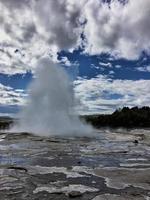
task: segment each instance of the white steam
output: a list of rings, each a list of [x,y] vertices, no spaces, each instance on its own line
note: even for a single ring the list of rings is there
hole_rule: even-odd
[[[14,128],[20,131],[25,131],[39,135],[45,136],[56,135],[71,135],[78,136],[91,133],[92,129],[91,127],[87,125],[82,123],[79,118],[75,113],[74,108],[74,99],[73,90],[70,83],[67,75],[63,69],[59,66],[51,62],[50,62],[48,58],[44,58],[39,61],[37,69],[35,76],[36,77],[30,86],[29,101],[27,105],[23,110],[21,114],[20,119],[19,125]]]

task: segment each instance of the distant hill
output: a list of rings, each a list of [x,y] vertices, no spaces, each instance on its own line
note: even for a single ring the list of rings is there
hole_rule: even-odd
[[[85,119],[88,123],[92,124],[93,126],[97,128],[104,127],[110,127],[114,128],[118,127],[133,128],[150,128],[150,107],[146,107],[146,106],[141,108],[135,107],[132,108],[126,107],[117,110],[113,113],[108,115],[103,114],[97,115],[92,115],[82,116],[81,118]]]

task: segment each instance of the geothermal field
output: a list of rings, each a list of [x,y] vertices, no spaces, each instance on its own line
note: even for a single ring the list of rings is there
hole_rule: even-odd
[[[68,78],[64,70],[58,66],[49,63],[49,59],[42,59],[39,63],[39,67],[35,75],[36,79],[31,84],[29,88],[29,99],[28,103],[19,114],[19,118],[10,130],[0,133],[0,199],[7,200],[66,200],[74,198],[80,200],[150,200],[150,130],[139,129],[135,130],[114,129],[102,129],[96,130],[91,126],[80,120],[74,109],[75,100],[72,88]]]
[[[0,200],[68,200],[72,199],[81,200],[150,200],[150,0],[0,0]]]
[[[89,137],[58,137],[54,136],[48,137],[36,136],[26,133],[16,133],[0,132],[0,199],[7,200],[63,200],[73,199],[84,200],[150,200],[150,130],[133,130],[127,131],[119,129],[117,130],[99,130]]]

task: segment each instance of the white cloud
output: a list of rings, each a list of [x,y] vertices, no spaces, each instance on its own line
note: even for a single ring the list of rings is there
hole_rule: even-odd
[[[68,67],[77,66],[79,66],[79,64],[76,60],[76,62],[72,62],[65,56],[61,57],[61,59],[59,60],[59,64],[60,63]]]
[[[22,73],[28,70],[34,71],[38,59],[43,56],[49,54],[53,61],[58,62],[57,56],[57,52],[64,50],[72,51],[82,45],[86,53],[90,55],[96,54],[98,55],[104,52],[112,54],[111,61],[115,56],[130,59],[137,59],[144,49],[150,55],[150,22],[149,18],[150,10],[150,0],[130,0],[124,5],[117,0],[112,0],[110,4],[106,3],[101,0],[17,0],[0,0],[0,73],[12,74],[17,73]],[[82,104],[79,108],[81,112],[84,112],[84,108],[88,109],[90,113],[96,112],[99,110],[104,112],[113,111],[116,107],[120,106],[149,105],[150,93],[150,80],[131,81],[127,80],[112,80],[104,76],[100,76],[89,80],[83,79],[75,81],[75,91],[77,98],[81,99]],[[6,87],[0,84],[0,103],[6,105],[23,105],[25,101],[26,95],[21,91],[14,90],[10,87]],[[76,64],[69,61],[67,57],[63,57],[61,62],[68,66]],[[149,66],[137,69],[141,71],[150,71]],[[111,63],[101,63],[104,67],[112,67]],[[116,94],[120,96],[117,98],[109,98]],[[84,37],[79,37],[83,31]],[[121,68],[117,64],[115,68]],[[111,75],[115,72],[110,71]],[[92,66],[97,68],[100,66]]]
[[[75,48],[76,45],[80,35],[81,31],[80,15],[81,13],[83,3],[84,5],[84,0],[78,1],[78,2],[74,0],[70,1],[71,0],[57,0],[53,1],[45,0],[43,5],[43,0],[38,0],[40,1],[36,2],[34,7],[35,13],[35,21],[38,25],[37,28],[38,32],[45,36],[49,45],[55,45],[58,50]]]
[[[120,107],[127,106],[131,107],[134,106],[150,106],[150,80],[139,80],[135,81],[131,80],[114,80],[105,76],[101,75],[91,79],[86,79],[80,78],[74,82],[74,88],[76,99],[77,99],[76,106],[77,111],[81,114],[107,113],[111,113],[116,109]],[[22,106],[27,103],[27,94],[22,90],[14,90],[13,88],[0,84],[0,101],[2,106],[7,106],[11,105]]]
[[[130,0],[125,5],[116,0],[112,0],[110,4],[106,3],[101,0],[70,0],[57,0],[53,1],[47,0],[0,0],[0,39],[0,72],[10,74],[23,72],[30,69],[34,71],[35,64],[38,59],[43,56],[49,54],[53,60],[57,61],[57,52],[64,50],[72,51],[78,47],[83,45],[85,51],[89,54],[100,54],[104,52],[110,53],[114,56],[118,56],[130,59],[138,58],[143,50],[147,51],[149,54],[150,44],[150,22],[149,18],[150,8],[150,0]],[[80,37],[82,32],[84,35],[84,40]],[[16,54],[16,49],[19,50]]]
[[[90,68],[91,66],[91,68],[100,69],[100,66],[99,65],[91,64]]]
[[[61,58],[60,62],[65,65],[69,67],[73,65],[72,64],[68,59],[68,58],[64,56],[64,57]]]
[[[80,113],[100,113],[98,112],[105,113],[112,112],[117,108],[125,106],[150,106],[150,80],[139,80],[135,81],[131,80],[114,80],[101,75],[95,78],[89,79],[80,79],[74,82],[75,86],[75,92],[77,99],[81,99],[81,105],[77,106]]]
[[[89,0],[84,9],[85,15],[87,22],[84,30],[84,34],[86,38],[85,47],[85,51],[90,54],[99,54],[103,52],[109,52],[112,54],[129,59],[134,59],[138,58],[142,51],[144,50],[149,53],[150,45],[150,22],[149,18],[150,8],[150,0],[130,0],[124,5],[117,0],[113,0],[110,4],[104,3],[98,0],[92,1],[94,0]]]
[[[0,30],[1,28],[0,37],[0,56],[4,59],[0,63],[0,72],[5,73],[19,73],[26,70],[34,70],[34,68],[38,59],[43,56],[49,54],[52,60],[57,61],[57,52],[64,50],[68,50],[72,51],[74,49],[78,46],[80,42],[80,38],[81,30],[82,26],[80,20],[80,14],[82,6],[84,0],[78,3],[74,0],[70,2],[69,0],[57,0],[53,1],[45,0],[37,0],[39,1],[31,0],[32,1],[26,0],[21,1],[17,0],[5,0],[7,1],[0,0]],[[21,53],[15,53],[16,49]]]
[[[8,86],[3,86],[5,85],[0,84],[0,105],[6,106],[13,105],[13,106],[15,105],[20,106],[25,104],[25,99],[27,95],[25,94],[23,90],[15,90],[12,88]]]
[[[111,75],[115,74],[116,73],[112,70],[110,70],[109,73]]]
[[[145,67],[141,67],[135,68],[139,71],[144,72],[150,72],[150,66],[143,66]]]
[[[123,67],[120,65],[115,65],[115,68],[119,69]]]
[[[107,63],[101,62],[98,63],[102,66],[111,68],[112,66],[113,65],[109,62]]]
[[[20,73],[30,69],[32,70],[36,61],[38,57],[42,56],[47,50],[48,46],[45,42],[36,31],[36,26],[33,21],[32,13],[31,9],[31,5],[26,2],[25,0],[20,2],[21,1],[14,0],[10,1],[10,0],[3,1],[1,0],[0,3],[0,16],[1,22],[0,26],[1,30],[0,37],[1,38],[0,43],[0,58],[1,56],[0,65],[0,72],[5,73],[11,74],[16,73]]]

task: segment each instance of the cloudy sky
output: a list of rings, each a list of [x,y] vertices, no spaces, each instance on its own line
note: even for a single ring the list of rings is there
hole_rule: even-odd
[[[0,114],[12,113],[16,113],[25,103],[27,99],[27,88],[29,84],[33,79],[37,61],[42,57],[48,55],[54,62],[59,63],[66,69],[73,83],[76,97],[79,100],[77,106],[78,111],[82,114],[103,113],[111,113],[117,108],[125,106],[150,106],[150,9],[150,0],[55,0],[0,0]]]

